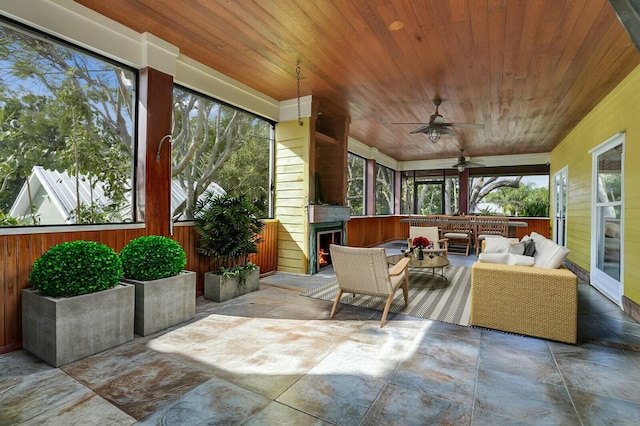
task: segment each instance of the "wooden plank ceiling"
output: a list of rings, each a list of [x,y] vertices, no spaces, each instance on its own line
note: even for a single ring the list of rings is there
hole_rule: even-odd
[[[607,0],[312,0],[240,0],[236,1],[160,0],[76,0],[86,6],[137,31],[151,33],[179,47],[182,53],[280,101],[296,97],[296,63],[301,62],[301,95],[311,95],[320,102],[320,112],[327,116],[351,116],[350,135],[396,160],[418,160],[456,157],[462,147],[468,156],[549,152],[590,110],[640,62],[640,57]],[[443,99],[439,110],[447,122],[484,124],[484,130],[458,128],[459,136],[443,136],[438,143],[431,143],[424,134],[408,134],[418,126],[396,122],[427,122],[434,111],[433,99]]]

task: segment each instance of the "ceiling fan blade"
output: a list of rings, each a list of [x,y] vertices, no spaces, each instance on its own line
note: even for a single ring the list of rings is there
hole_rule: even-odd
[[[420,127],[411,131],[410,130],[410,134],[424,133],[427,132],[430,127],[430,125],[429,124],[425,124]]]
[[[483,124],[465,123],[449,123],[447,124],[454,127],[467,128],[480,129],[484,129],[484,125]]]
[[[459,134],[453,130],[446,127],[440,127],[440,131],[443,135],[444,134],[452,136],[456,136]]]

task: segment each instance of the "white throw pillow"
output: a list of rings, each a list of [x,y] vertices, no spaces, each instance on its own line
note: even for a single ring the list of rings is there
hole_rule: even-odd
[[[534,266],[534,258],[532,257],[514,254],[512,253],[489,253],[483,252],[478,257],[479,262],[488,263],[502,264],[506,265],[529,266]]]
[[[514,254],[518,255],[522,255],[524,254],[525,244],[524,242],[515,242],[510,244],[508,248],[508,252]]]
[[[536,241],[536,251],[533,258],[535,267],[555,269],[559,268],[566,257],[569,254],[570,250],[565,247],[558,245],[554,242],[546,238],[540,242]]]
[[[500,236],[490,237],[485,239],[483,253],[507,253],[510,245],[512,241],[510,239]]]

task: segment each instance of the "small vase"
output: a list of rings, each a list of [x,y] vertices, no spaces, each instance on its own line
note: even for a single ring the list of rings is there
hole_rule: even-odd
[[[423,260],[424,258],[424,253],[422,248],[419,248],[418,251],[418,260]]]

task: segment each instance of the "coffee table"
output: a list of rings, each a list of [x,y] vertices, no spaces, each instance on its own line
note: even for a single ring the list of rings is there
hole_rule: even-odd
[[[395,264],[407,256],[410,260],[408,267],[412,268],[427,268],[432,269],[432,275],[438,275],[448,282],[448,278],[444,274],[444,268],[450,265],[446,251],[442,250],[424,250],[424,260],[419,260],[415,254],[411,253],[406,256],[403,254],[392,255],[387,257],[388,264]],[[435,269],[440,268],[442,273],[437,273]]]

